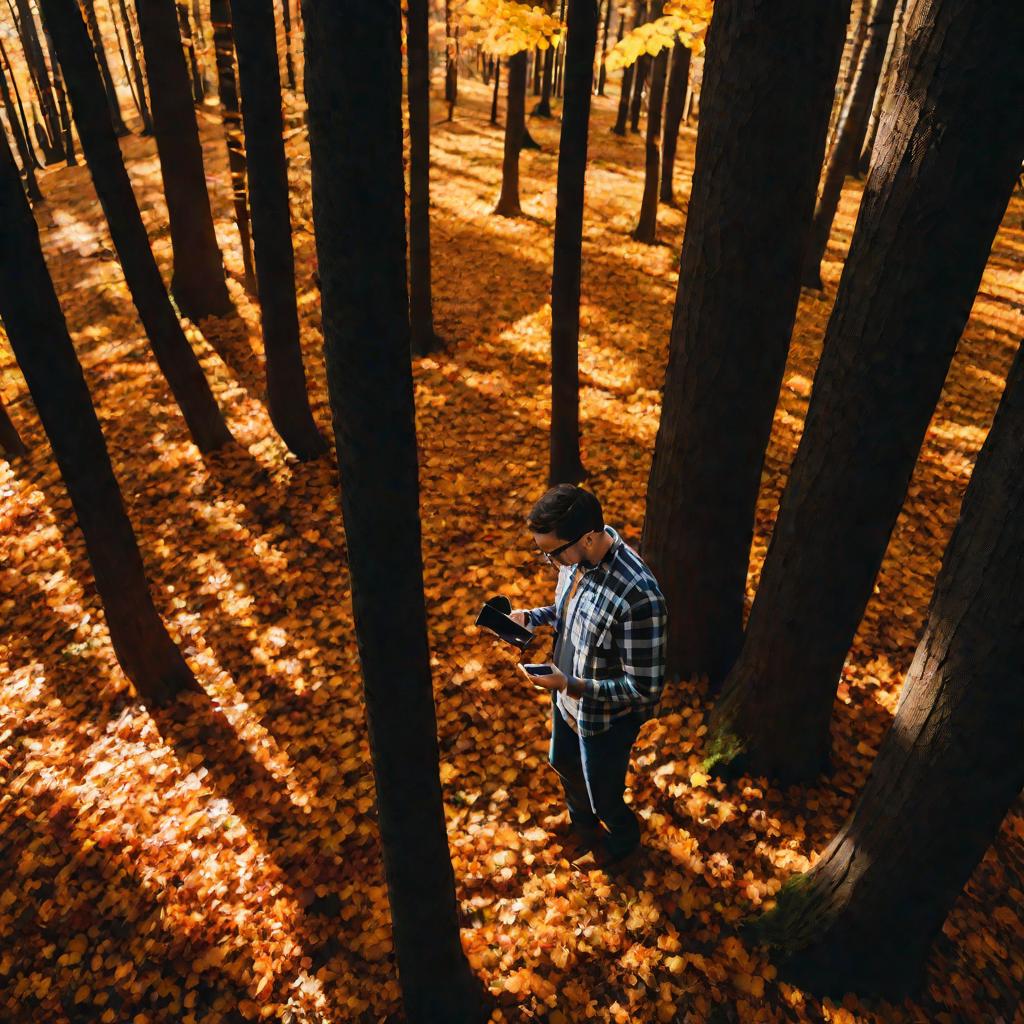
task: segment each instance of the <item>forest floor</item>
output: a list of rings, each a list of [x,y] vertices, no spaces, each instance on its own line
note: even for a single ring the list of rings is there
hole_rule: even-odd
[[[47,201],[37,212],[47,255],[145,559],[157,604],[207,693],[162,712],[141,706],[115,663],[81,538],[39,423],[6,346],[2,350],[2,395],[32,454],[0,471],[0,1018],[13,1022],[380,1021],[400,1011],[380,853],[334,457],[300,465],[276,438],[263,403],[258,311],[244,291],[219,119],[213,106],[200,114],[215,215],[238,314],[188,331],[240,447],[203,459],[190,441],[132,309],[85,166],[42,174]],[[503,131],[488,124],[489,89],[463,80],[454,122],[433,127],[433,225],[436,321],[446,349],[415,362],[425,577],[448,830],[469,958],[498,1000],[494,1021],[1014,1021],[1024,977],[1024,817],[1018,805],[963,892],[933,949],[919,997],[900,1004],[821,1000],[779,981],[764,955],[732,934],[740,919],[771,904],[782,883],[814,862],[848,814],[894,711],[946,541],[1024,324],[1024,199],[1013,198],[926,441],[870,605],[843,673],[833,722],[835,772],[816,785],[778,789],[755,777],[726,783],[701,774],[704,698],[700,681],[669,685],[662,717],[644,726],[635,749],[630,798],[642,821],[645,858],[628,878],[574,873],[552,833],[562,794],[547,761],[550,702],[517,674],[513,658],[471,625],[483,599],[502,592],[523,606],[547,603],[555,580],[534,553],[523,516],[546,486],[550,293],[558,121],[529,120],[542,151],[522,154],[523,219],[496,218]],[[696,132],[684,126],[676,174],[679,209],[661,207],[658,246],[630,240],[642,190],[643,142],[610,134],[616,95],[594,101],[585,224],[581,357],[583,458],[611,523],[637,545],[658,415]],[[801,431],[818,354],[860,198],[860,182],[848,181],[826,259],[824,293],[803,295],[764,473],[747,595],[753,595],[789,463]],[[330,433],[316,291],[306,142],[296,104],[289,141],[304,347],[314,414]],[[169,277],[170,247],[154,141],[133,135],[122,143],[160,262]]]

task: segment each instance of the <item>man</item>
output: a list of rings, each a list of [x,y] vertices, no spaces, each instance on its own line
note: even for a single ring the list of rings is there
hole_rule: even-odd
[[[552,691],[552,731],[549,759],[563,785],[575,847],[583,854],[574,861],[578,866],[624,867],[631,863],[640,846],[640,825],[623,798],[630,753],[641,725],[656,714],[663,686],[666,602],[650,570],[613,528],[605,525],[599,499],[582,488],[564,483],[549,490],[532,509],[526,522],[543,557],[560,571],[553,605],[512,611],[512,618],[526,626],[554,625],[556,632],[552,674],[533,677],[536,683]]]

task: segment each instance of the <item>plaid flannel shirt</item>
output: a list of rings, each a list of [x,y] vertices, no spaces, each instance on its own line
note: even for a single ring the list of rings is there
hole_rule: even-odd
[[[574,646],[573,675],[584,683],[584,693],[579,699],[578,726],[581,736],[594,736],[606,731],[614,720],[632,712],[641,713],[643,722],[656,716],[663,688],[666,614],[664,597],[649,568],[612,527],[604,527],[614,542],[600,565],[585,571],[578,585],[569,625]],[[561,566],[553,605],[528,610],[527,617],[531,629],[544,624],[564,629],[564,611],[573,578],[578,566]]]

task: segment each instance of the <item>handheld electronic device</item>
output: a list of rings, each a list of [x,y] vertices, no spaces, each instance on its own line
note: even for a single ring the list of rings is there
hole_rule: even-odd
[[[526,674],[533,676],[549,675],[553,673],[553,669],[550,664],[536,663],[520,663],[520,666]]]

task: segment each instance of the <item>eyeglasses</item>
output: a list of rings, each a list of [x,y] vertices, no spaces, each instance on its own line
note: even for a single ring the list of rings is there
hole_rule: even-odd
[[[591,531],[587,531],[575,539],[564,544],[550,551],[546,551],[542,549],[538,549],[549,564],[554,565],[558,564],[555,560],[557,556],[561,555],[562,553],[576,544]]]

